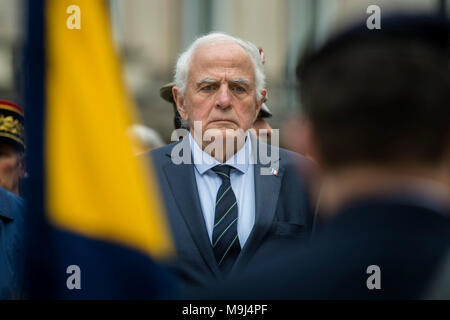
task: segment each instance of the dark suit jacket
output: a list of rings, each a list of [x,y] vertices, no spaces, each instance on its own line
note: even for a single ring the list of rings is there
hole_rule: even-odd
[[[178,257],[174,263],[169,264],[169,268],[188,286],[199,286],[208,285],[217,280],[222,279],[222,275],[217,264],[207,232],[198,194],[193,164],[174,164],[171,158],[172,149],[184,146],[184,150],[190,152],[189,140],[186,136],[182,141],[151,151],[153,164],[158,175],[160,185],[170,223]],[[307,240],[312,228],[313,216],[306,184],[304,180],[300,179],[293,162],[302,163],[306,166],[311,166],[310,162],[299,155],[279,148],[278,174],[259,175],[261,167],[271,168],[270,164],[264,165],[259,162],[255,165],[255,224],[230,274],[231,275],[244,269],[255,254],[260,253],[267,247],[280,243],[289,242],[302,243]],[[252,135],[252,145],[256,146],[255,151],[261,146]]]
[[[190,298],[241,299],[416,299],[423,298],[435,273],[441,265],[450,246],[450,217],[448,209],[416,204],[417,195],[398,196],[368,199],[354,203],[336,212],[335,217],[331,222],[315,235],[309,246],[300,250],[290,250],[286,253],[282,253],[252,273],[205,292],[197,292]],[[380,281],[381,289],[368,289],[367,280],[372,284],[374,272],[366,269],[373,264],[380,268]]]

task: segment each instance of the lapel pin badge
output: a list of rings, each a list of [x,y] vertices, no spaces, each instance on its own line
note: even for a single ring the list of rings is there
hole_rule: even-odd
[[[272,174],[276,176],[278,175],[278,170],[277,170],[273,168],[272,169]]]

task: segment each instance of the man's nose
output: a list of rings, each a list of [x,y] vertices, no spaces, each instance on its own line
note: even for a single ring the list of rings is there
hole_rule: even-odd
[[[226,108],[230,106],[231,102],[231,94],[227,85],[225,84],[221,86],[217,94],[217,100],[216,105],[221,108]]]

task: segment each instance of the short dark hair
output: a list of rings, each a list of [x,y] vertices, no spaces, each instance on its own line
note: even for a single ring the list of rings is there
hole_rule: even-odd
[[[329,168],[336,168],[363,163],[379,164],[412,162],[434,164],[441,160],[450,141],[450,68],[448,54],[418,37],[412,36],[395,37],[383,34],[374,37],[356,36],[348,41],[342,41],[312,55],[296,69],[300,84],[300,97],[302,101],[302,110],[311,123],[322,163]]]

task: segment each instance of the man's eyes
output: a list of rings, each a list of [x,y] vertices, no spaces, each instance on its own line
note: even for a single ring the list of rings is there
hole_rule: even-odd
[[[230,90],[237,93],[242,93],[246,92],[246,88],[242,87],[244,86],[237,85],[233,85],[235,86],[230,86]],[[203,91],[204,91],[208,92],[219,89],[217,85],[204,85],[206,86],[202,86],[200,90]]]
[[[207,85],[205,86],[204,86],[200,89],[203,91],[211,91],[216,87],[212,85]]]
[[[242,93],[246,91],[244,87],[239,86],[235,86],[231,88],[232,90],[238,93]]]

